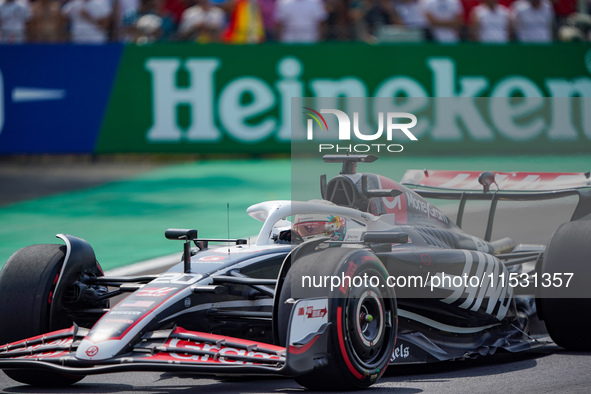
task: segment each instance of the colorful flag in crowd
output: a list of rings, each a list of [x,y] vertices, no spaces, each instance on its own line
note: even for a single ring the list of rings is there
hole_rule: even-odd
[[[233,10],[227,27],[223,34],[223,41],[230,43],[242,44],[245,43],[256,43],[264,41],[265,34],[260,10],[256,0],[238,0]]]

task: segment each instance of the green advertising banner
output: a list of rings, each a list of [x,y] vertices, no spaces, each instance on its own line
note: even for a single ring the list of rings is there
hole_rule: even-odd
[[[374,46],[355,44],[230,46],[212,45],[166,44],[167,45],[125,46],[98,139],[96,153],[134,152],[226,153],[266,153],[289,152],[292,138],[292,98],[383,97],[392,98],[392,108],[417,115],[421,129],[417,131],[418,143],[411,146],[419,152],[568,152],[589,152],[591,145],[591,47],[587,45],[520,46],[516,45],[384,45]],[[494,98],[495,105],[482,104],[481,97]],[[293,134],[294,143],[306,136]]]

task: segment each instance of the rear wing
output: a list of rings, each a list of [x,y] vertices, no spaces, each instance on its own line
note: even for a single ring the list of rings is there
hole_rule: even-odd
[[[498,191],[548,191],[591,187],[590,173],[559,173],[537,172],[493,172]],[[400,183],[413,187],[419,186],[423,187],[469,191],[482,190],[482,185],[479,181],[482,172],[472,171],[423,170],[407,170]]]
[[[575,195],[579,197],[579,201],[570,221],[579,219],[591,213],[591,176],[590,172],[582,173],[516,172],[487,172],[465,171],[429,170],[407,170],[400,183],[412,189],[418,194],[426,198],[459,200],[456,224],[461,227],[466,201],[470,200],[491,201],[486,231],[484,239],[490,242],[497,202],[501,200],[510,201],[535,201],[561,198]]]

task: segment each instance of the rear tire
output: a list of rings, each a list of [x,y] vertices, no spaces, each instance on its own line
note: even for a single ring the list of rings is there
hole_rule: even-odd
[[[298,259],[287,274],[280,294],[278,315],[280,344],[285,344],[287,339],[288,321],[294,304],[284,302],[290,298],[305,298],[328,297],[328,311],[330,323],[328,345],[328,359],[326,365],[308,374],[294,378],[296,382],[307,388],[315,390],[355,390],[369,387],[383,374],[389,362],[395,343],[397,325],[396,310],[396,302],[392,289],[386,285],[387,272],[377,257],[368,251],[342,248],[330,248],[323,251],[311,253]],[[302,284],[302,276],[323,277],[328,274],[341,277],[342,273],[352,278],[374,277],[379,278],[376,286],[339,288],[331,292],[330,287],[295,288],[295,284]]]
[[[545,322],[547,331],[556,344],[566,349],[580,351],[591,351],[591,333],[588,329],[591,325],[591,288],[587,282],[591,276],[591,220],[579,220],[562,224],[552,236],[545,253],[541,268],[541,274],[551,279],[552,286],[538,288],[536,303],[539,315]],[[564,282],[567,278],[563,273],[574,273],[567,289]],[[561,286],[553,286],[559,283],[554,277],[564,280]]]
[[[0,325],[0,345],[31,337],[48,332],[72,326],[72,320],[67,317],[65,313],[60,313],[50,326],[50,317],[53,295],[65,258],[66,246],[49,244],[27,246],[11,256],[0,273],[0,316],[3,322],[11,322]],[[19,382],[35,386],[66,386],[80,381],[85,376],[72,376],[48,371],[12,369],[3,371],[11,378]]]

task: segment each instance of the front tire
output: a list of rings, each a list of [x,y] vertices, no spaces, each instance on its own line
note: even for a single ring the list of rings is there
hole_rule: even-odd
[[[395,343],[397,325],[396,312],[396,302],[392,289],[386,285],[387,272],[377,257],[368,251],[342,248],[330,248],[323,251],[311,253],[298,259],[287,274],[281,291],[279,303],[279,338],[281,343],[285,345],[289,318],[293,304],[284,302],[291,298],[304,298],[328,297],[328,309],[330,326],[329,333],[327,363],[322,367],[308,374],[294,378],[296,382],[307,388],[317,390],[355,390],[369,387],[383,374],[389,362]],[[364,278],[377,278],[367,286],[353,286],[337,288],[331,291],[330,286],[325,287],[298,289],[294,287],[302,283],[303,275],[319,277],[349,275],[354,285]]]
[[[50,316],[53,302],[53,296],[59,276],[65,260],[66,246],[50,244],[28,246],[19,250],[10,257],[0,273],[0,317],[3,322],[11,322],[0,324],[0,345],[31,337],[51,331],[71,327],[72,321],[62,312],[52,320]],[[72,376],[46,371],[13,369],[3,371],[11,378],[19,382],[35,386],[66,386],[80,381],[85,376]]]

